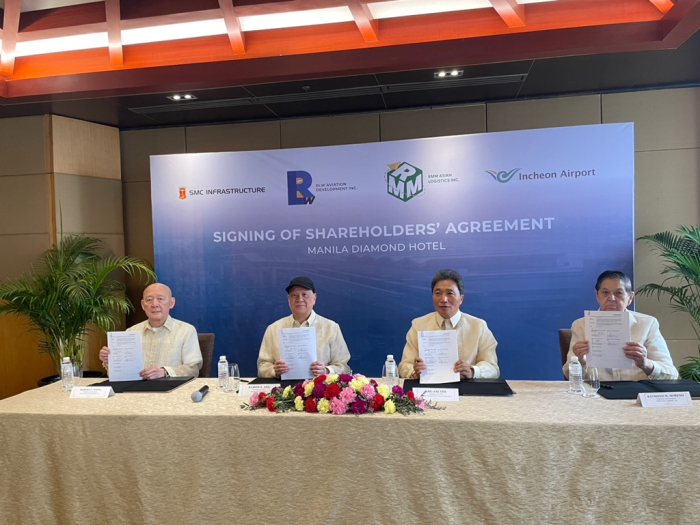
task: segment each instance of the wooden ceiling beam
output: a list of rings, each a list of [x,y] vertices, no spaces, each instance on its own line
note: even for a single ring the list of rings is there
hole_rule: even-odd
[[[106,20],[107,30],[108,34],[110,62],[113,67],[120,67],[124,65],[121,31],[121,21],[120,0],[105,0]]]
[[[666,13],[674,6],[673,2],[670,0],[648,0],[660,11],[665,14]]]
[[[514,0],[490,0],[490,3],[509,28],[519,28],[525,26],[525,10],[524,5],[519,4]]]
[[[218,0],[219,4],[225,23],[230,43],[234,54],[237,55],[243,55],[246,53],[245,46],[245,39],[236,10],[231,0]]]
[[[352,14],[356,24],[366,42],[371,43],[378,42],[379,38],[378,36],[379,32],[378,21],[373,16],[365,1],[357,0],[348,0],[347,4]]]
[[[15,56],[21,8],[21,0],[6,0],[4,5],[3,20],[3,27],[2,44],[0,54],[0,75],[6,77],[12,75],[14,70]]]

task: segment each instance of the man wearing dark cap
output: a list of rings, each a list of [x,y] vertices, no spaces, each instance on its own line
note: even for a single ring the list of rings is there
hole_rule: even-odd
[[[338,324],[315,313],[313,309],[317,297],[314,284],[308,277],[295,277],[286,288],[288,300],[292,315],[281,319],[267,327],[261,346],[257,363],[259,377],[279,377],[290,369],[285,362],[280,360],[278,330],[282,329],[313,326],[316,330],[317,360],[310,365],[310,371],[313,376],[324,374],[350,374],[351,370],[347,365],[350,355]]]

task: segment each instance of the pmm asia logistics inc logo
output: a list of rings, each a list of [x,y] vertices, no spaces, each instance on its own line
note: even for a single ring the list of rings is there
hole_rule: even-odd
[[[534,171],[530,173],[519,173],[522,168],[515,168],[508,171],[503,171],[487,170],[486,173],[489,173],[498,183],[506,183],[513,179],[516,174],[519,175],[517,179],[527,181],[531,180],[552,179],[576,179],[580,177],[585,177],[596,176],[596,169],[578,170],[573,170],[563,169],[560,173],[556,171],[546,172],[540,172]]]
[[[423,172],[421,169],[406,162],[398,162],[388,165],[389,169],[386,173],[387,193],[405,202],[421,194],[424,190]]]

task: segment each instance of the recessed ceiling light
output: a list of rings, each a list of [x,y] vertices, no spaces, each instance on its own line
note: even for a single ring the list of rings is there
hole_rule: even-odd
[[[443,70],[435,72],[434,73],[434,78],[437,78],[442,79],[448,77],[453,77],[451,78],[459,77],[463,76],[463,70],[453,69],[448,71]]]
[[[433,75],[437,78],[442,78],[446,76],[446,72],[445,71],[441,71],[434,74],[436,75]]]
[[[188,100],[192,100],[197,99],[197,97],[191,94],[186,94],[182,95],[178,94],[174,94],[176,95],[167,96],[168,99],[175,101]]]

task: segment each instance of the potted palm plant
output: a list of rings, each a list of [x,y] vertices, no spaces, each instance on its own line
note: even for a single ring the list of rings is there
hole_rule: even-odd
[[[647,241],[659,253],[663,261],[662,275],[667,276],[661,284],[648,284],[638,289],[636,294],[650,296],[655,295],[660,299],[661,295],[667,295],[672,309],[689,314],[695,334],[700,340],[700,226],[693,227],[679,226],[675,233],[666,232],[640,237],[639,240]],[[691,379],[700,382],[700,357],[686,357],[687,362],[679,367],[679,375],[685,379]]]
[[[62,238],[58,245],[44,252],[30,271],[17,278],[0,285],[0,315],[13,314],[27,318],[31,330],[38,335],[40,350],[49,354],[59,372],[62,359],[67,356],[78,370],[82,370],[86,335],[93,325],[104,332],[120,327],[122,314],[128,313],[133,306],[125,293],[125,285],[113,277],[115,271],[121,270],[131,275],[145,275],[148,280],[155,280],[155,274],[146,262],[130,257],[103,256],[102,240],[82,235],[70,235]]]

